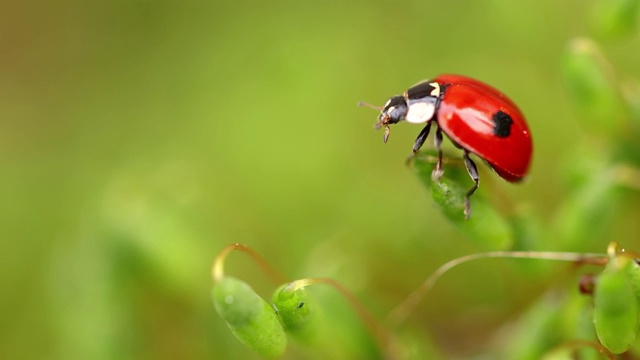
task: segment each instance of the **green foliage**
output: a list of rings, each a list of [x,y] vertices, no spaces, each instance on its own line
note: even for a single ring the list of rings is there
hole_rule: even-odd
[[[638,134],[640,99],[637,83],[622,88],[612,65],[605,57],[598,44],[587,37],[572,40],[561,59],[562,77],[573,103],[579,128],[593,137],[585,141],[578,140],[569,147],[561,163],[567,186],[555,209],[545,209],[552,214],[548,220],[526,207],[514,211],[508,216],[491,201],[482,186],[470,199],[471,217],[465,218],[466,195],[472,184],[461,162],[445,158],[444,174],[436,180],[433,176],[436,153],[428,150],[415,156],[413,168],[440,213],[478,248],[484,250],[565,250],[585,249],[600,243],[617,219],[624,186],[629,187],[628,175],[621,175],[621,168],[629,169],[623,162],[633,158],[634,133],[628,133],[630,121],[636,121],[635,128]],[[551,290],[520,315],[519,319],[499,333],[497,337],[507,345],[498,351],[504,358],[521,359],[568,359],[579,353],[580,359],[596,359],[603,350],[602,346],[612,353],[620,354],[632,349],[638,332],[640,309],[640,267],[628,257],[612,256],[603,272],[598,276],[591,309],[591,299],[575,292]],[[324,315],[319,315],[314,302],[303,289],[286,284],[275,290],[273,301],[283,328],[298,340],[325,356],[335,357],[344,356],[347,347],[354,353],[365,348],[353,347],[355,340],[347,340],[352,345],[344,348],[337,346],[321,350],[328,328],[321,325]],[[629,34],[635,28],[639,1],[616,0],[609,2],[599,2],[594,8],[594,27],[600,35],[611,37]],[[538,281],[558,270],[545,265],[519,266],[517,276]],[[404,344],[409,350],[412,344]]]
[[[524,311],[519,318],[505,326],[500,333],[500,338],[505,342],[505,346],[500,352],[500,358],[508,359],[533,360],[544,358],[552,358],[569,350],[575,353],[575,349],[562,347],[561,344],[568,343],[576,339],[588,339],[593,337],[593,325],[589,310],[591,306],[591,299],[580,295],[576,291],[556,290],[551,290],[535,301],[532,306]],[[595,351],[584,348],[580,353],[580,359],[592,359]]]
[[[249,307],[237,314],[218,298],[223,319],[212,310],[207,273],[213,252],[233,241],[248,243],[288,275],[321,276],[342,281],[380,321],[441,263],[484,250],[561,250],[581,253],[601,250],[607,241],[618,240],[629,249],[638,249],[640,130],[638,0],[570,0],[556,3],[509,1],[467,2],[407,0],[398,2],[243,2],[99,1],[39,3],[36,11],[26,2],[9,2],[0,13],[2,56],[0,63],[0,239],[4,239],[0,272],[6,293],[0,297],[0,350],[6,359],[230,359],[259,357],[233,338],[226,321],[242,339],[270,354],[285,358],[381,358],[379,347],[344,300],[313,289],[304,294],[278,294],[279,316],[246,285],[264,293],[263,274],[239,262],[229,270],[247,283],[216,284]],[[577,340],[598,342],[593,321],[592,298],[575,294],[576,267],[541,261],[492,259],[444,278],[394,333],[400,354],[412,358],[536,358],[567,353],[566,342]],[[528,181],[513,186],[505,183],[478,160],[482,184],[471,200],[471,218],[464,221],[463,200],[472,183],[446,138],[444,176],[435,184],[430,177],[434,163],[420,156],[411,170],[402,163],[419,128],[398,124],[386,146],[371,128],[376,112],[354,106],[361,99],[377,105],[419,80],[450,72],[473,76],[492,84],[513,98],[526,116],[536,144]],[[639,357],[638,336],[623,358]],[[626,279],[638,298],[637,271]],[[310,317],[295,306],[297,296],[302,296]],[[592,350],[580,351],[580,360],[595,358]]]
[[[286,335],[290,335],[304,347],[304,351],[318,354],[319,358],[348,359],[360,356],[372,359],[382,358],[381,351],[383,347],[372,328],[367,329],[372,323],[367,322],[372,319],[354,318],[353,311],[364,311],[358,303],[351,302],[351,307],[344,308],[336,305],[330,298],[321,298],[321,302],[331,309],[330,313],[341,321],[329,321],[325,316],[319,315],[317,298],[312,299],[304,288],[310,285],[319,283],[332,284],[339,293],[346,295],[345,289],[330,279],[301,279],[280,286],[273,294],[273,306],[269,306],[248,284],[232,277],[223,276],[214,284],[213,297],[215,307],[220,316],[225,320],[235,337],[248,347],[264,357],[280,357],[285,350],[287,343]],[[222,267],[219,268],[214,278],[222,276]],[[349,302],[356,299],[348,295]],[[223,261],[217,264],[222,265]]]

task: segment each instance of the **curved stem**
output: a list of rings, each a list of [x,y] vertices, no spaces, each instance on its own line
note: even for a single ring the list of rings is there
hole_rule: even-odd
[[[386,359],[392,359],[397,358],[397,348],[394,343],[393,339],[388,330],[371,315],[357,298],[345,287],[341,283],[329,278],[310,278],[297,280],[290,283],[282,290],[292,291],[296,291],[309,285],[322,283],[333,287],[346,299],[357,314],[380,348]]]
[[[454,259],[442,265],[438,268],[417,288],[401,303],[390,312],[385,321],[391,329],[398,327],[416,307],[444,273],[461,264],[474,260],[489,258],[515,258],[563,261],[585,264],[603,265],[607,263],[608,257],[602,254],[589,254],[565,252],[544,252],[522,251],[495,251],[489,252],[473,254]]]
[[[228,255],[234,250],[238,250],[249,254],[251,257],[260,267],[276,284],[280,284],[286,282],[285,277],[283,276],[270,266],[268,262],[257,252],[248,246],[236,243],[226,246],[215,258],[212,267],[212,278],[214,282],[221,280],[224,276],[224,263]]]

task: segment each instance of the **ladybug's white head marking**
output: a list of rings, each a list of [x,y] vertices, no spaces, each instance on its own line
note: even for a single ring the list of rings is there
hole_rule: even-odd
[[[405,119],[410,123],[418,124],[421,123],[425,123],[432,119],[434,115],[435,111],[435,103],[431,102],[420,101],[416,101],[409,105],[407,114]]]
[[[434,116],[436,109],[436,103],[441,91],[440,83],[424,81],[410,88],[404,93],[407,100],[408,109],[406,119],[408,122],[417,124],[429,122]]]

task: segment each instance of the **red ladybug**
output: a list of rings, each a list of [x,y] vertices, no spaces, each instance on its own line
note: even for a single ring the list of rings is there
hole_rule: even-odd
[[[476,166],[469,156],[471,152],[488,163],[498,175],[510,182],[517,182],[527,174],[532,154],[532,140],[525,118],[514,102],[496,89],[480,81],[460,75],[441,75],[434,79],[421,82],[408,89],[403,95],[390,98],[381,110],[376,128],[385,127],[384,142],[389,138],[389,125],[405,120],[411,123],[426,124],[416,139],[413,148],[413,155],[419,150],[428,136],[433,122],[437,124],[434,142],[438,155],[438,160],[432,176],[436,181],[442,174],[442,131],[448,136],[455,146],[462,149],[465,166],[474,183],[465,195],[465,217],[469,217],[470,211],[469,198],[480,185]]]

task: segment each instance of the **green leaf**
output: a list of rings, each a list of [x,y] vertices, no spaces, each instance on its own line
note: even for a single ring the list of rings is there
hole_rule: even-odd
[[[215,283],[212,292],[213,300],[216,310],[225,321],[234,335],[245,345],[264,357],[273,358],[281,356],[286,349],[286,336],[274,308],[265,301],[246,283],[232,277],[226,277]]]
[[[602,345],[615,354],[625,353],[633,344],[638,330],[638,303],[633,289],[629,280],[629,268],[633,265],[631,259],[619,256],[612,258],[598,280],[594,294],[594,322],[597,335]]]
[[[600,240],[617,214],[620,197],[620,188],[613,172],[606,164],[600,167],[596,166],[590,167],[576,167],[584,170],[584,180],[574,181],[563,202],[554,217],[554,241],[548,245],[556,250],[575,249]],[[574,175],[574,179],[580,177]]]
[[[514,240],[510,225],[488,200],[482,195],[482,188],[479,188],[470,200],[471,208],[470,218],[466,221],[464,213],[464,201],[465,195],[473,183],[466,173],[463,165],[445,164],[443,176],[436,183],[432,179],[432,172],[434,165],[431,157],[425,153],[415,157],[415,169],[418,176],[430,192],[432,199],[445,216],[457,227],[477,242],[482,248],[492,250],[509,248]]]
[[[577,113],[579,122],[584,129],[599,135],[614,135],[621,131],[622,125],[626,119],[626,107],[619,90],[610,65],[602,54],[597,44],[589,39],[579,38],[571,42],[563,58],[562,65],[562,70],[565,82],[572,97]]]
[[[551,291],[546,294],[536,301],[517,318],[504,326],[500,336],[501,341],[506,345],[500,349],[499,355],[493,358],[526,360],[551,359],[561,355],[565,352],[559,346],[563,344],[567,344],[576,339],[587,339],[593,337],[593,326],[591,313],[587,310],[591,309],[591,299],[581,295],[573,289],[567,291]],[[597,358],[592,356],[595,351],[589,348],[577,350],[579,359],[588,359]],[[577,349],[570,347],[575,355]]]

